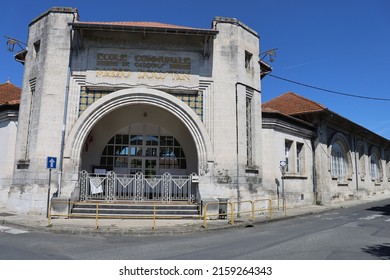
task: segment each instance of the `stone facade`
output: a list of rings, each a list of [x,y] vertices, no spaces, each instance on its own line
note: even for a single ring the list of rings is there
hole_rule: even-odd
[[[286,173],[285,180],[286,197],[290,204],[311,203],[326,204],[376,195],[388,195],[390,191],[390,168],[389,163],[390,141],[358,125],[331,111],[320,104],[293,93],[287,93],[263,104],[263,136],[266,141],[263,154],[264,162],[270,162],[272,167],[267,168],[264,174],[265,186],[272,186],[272,179],[281,180],[282,175],[278,167],[278,160],[289,159],[291,169]],[[297,165],[301,165],[298,172]],[[277,155],[277,160],[273,158]]]
[[[77,8],[52,8],[35,19],[30,24],[18,123],[16,141],[7,142],[8,134],[1,132],[0,144],[10,147],[7,152],[15,150],[15,154],[7,155],[0,191],[0,203],[12,211],[45,213],[48,199],[63,200],[79,200],[81,196],[80,172],[98,173],[131,175],[142,174],[154,178],[168,174],[196,178],[195,203],[223,200],[242,201],[286,196],[289,207],[305,204],[322,203],[390,193],[390,148],[389,141],[330,111],[321,105],[292,93],[287,94],[261,105],[261,79],[272,69],[259,59],[259,36],[255,31],[237,19],[215,17],[210,29],[204,29],[146,22],[122,22],[112,23],[80,21]],[[14,118],[7,126],[8,132],[15,140],[16,122]],[[57,168],[48,169],[48,156],[57,158]],[[282,178],[279,166],[282,160],[288,163],[287,173]],[[4,120],[5,113],[0,112],[0,121]]]
[[[40,201],[32,205],[23,199],[25,207],[19,207],[25,211],[42,211],[48,185],[47,157],[58,158],[57,168],[53,170],[51,184],[60,199],[79,199],[78,179],[80,170],[91,172],[102,167],[125,173],[131,171],[131,166],[111,164],[109,156],[104,157],[102,152],[115,135],[155,135],[161,138],[170,135],[180,143],[180,149],[184,150],[186,163],[179,169],[170,170],[175,174],[184,175],[194,173],[199,175],[199,192],[201,200],[214,200],[220,197],[236,200],[248,199],[259,195],[262,179],[262,150],[259,45],[259,37],[256,32],[238,20],[230,18],[214,18],[211,29],[200,29],[154,23],[95,23],[79,21],[78,9],[68,8],[53,8],[32,21],[29,27],[28,52],[26,56],[15,157],[15,168],[12,185],[9,189],[11,193],[27,193],[42,193]],[[145,158],[139,158],[143,162],[142,171],[160,174],[166,171],[160,163],[155,170],[146,170]]]
[[[18,115],[20,99],[21,89],[12,84],[9,80],[5,83],[0,85],[0,157],[0,186],[12,184],[12,177],[14,169],[14,150],[16,138],[18,122]],[[2,194],[4,189],[0,188],[0,205],[2,206],[7,203],[7,193]]]

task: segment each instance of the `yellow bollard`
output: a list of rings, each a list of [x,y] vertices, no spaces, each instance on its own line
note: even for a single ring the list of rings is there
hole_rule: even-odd
[[[231,224],[234,225],[234,207],[233,203],[229,202],[228,203],[230,204],[231,208]]]
[[[207,223],[206,221],[207,215],[206,211],[207,213],[207,205],[208,205],[207,203],[204,207],[203,213],[204,211],[203,218],[203,227],[206,228],[207,228]]]
[[[155,232],[156,228],[156,204],[154,204],[154,210],[153,214],[154,212],[153,219],[153,226],[152,228]]]
[[[51,209],[52,203],[51,201],[49,206],[48,213],[48,226],[51,226]]]
[[[252,223],[254,223],[255,215],[255,210],[254,201],[251,201],[252,209]]]
[[[96,205],[96,229],[100,228],[99,227],[98,222],[98,207],[99,207],[97,203]]]

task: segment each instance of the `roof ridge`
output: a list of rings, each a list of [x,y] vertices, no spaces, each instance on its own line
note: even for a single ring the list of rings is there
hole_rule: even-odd
[[[77,21],[77,23],[82,24],[92,24],[113,25],[122,25],[137,26],[144,27],[165,28],[174,28],[200,30],[209,30],[211,29],[205,28],[192,27],[188,26],[180,25],[168,23],[155,21]]]

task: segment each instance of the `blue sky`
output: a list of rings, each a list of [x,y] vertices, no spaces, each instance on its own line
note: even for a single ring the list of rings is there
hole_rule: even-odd
[[[36,1],[20,0],[16,2],[8,1],[2,3],[1,31],[0,58],[0,84],[9,79],[18,86],[22,85],[23,66],[13,60],[13,54],[7,51],[5,35],[27,42],[28,25],[30,21],[51,7],[56,6],[78,7],[82,21],[153,21],[208,29],[214,16],[234,17],[256,30],[260,36],[260,52],[278,47],[276,61],[272,62],[273,75],[306,84],[335,91],[364,96],[390,99],[390,0],[353,1],[331,0],[318,1],[312,0],[243,0],[239,1],[171,0],[124,1],[116,0],[103,1],[45,0]],[[288,91],[292,91],[322,104],[331,110],[390,140],[390,101],[377,101],[347,97],[302,86],[284,81],[269,76],[262,80],[262,95],[263,103]]]

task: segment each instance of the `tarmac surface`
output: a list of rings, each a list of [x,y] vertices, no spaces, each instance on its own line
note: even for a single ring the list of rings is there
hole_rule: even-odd
[[[43,231],[56,233],[73,234],[90,234],[95,235],[99,234],[108,235],[112,234],[127,235],[162,235],[193,234],[199,232],[205,232],[211,230],[219,230],[242,227],[247,227],[263,223],[267,223],[284,219],[288,219],[300,216],[309,215],[341,208],[346,208],[371,202],[383,200],[390,198],[390,197],[381,195],[367,198],[334,203],[326,206],[318,205],[311,205],[292,208],[287,207],[286,212],[275,209],[272,213],[272,217],[268,218],[268,213],[256,213],[253,223],[250,214],[246,214],[240,217],[234,217],[234,224],[228,219],[224,219],[206,220],[206,227],[202,218],[192,219],[154,219],[106,219],[100,218],[97,220],[93,218],[54,218],[50,220],[44,214],[40,215],[13,213],[7,212],[5,208],[0,208],[0,225],[6,225],[31,231]]]

